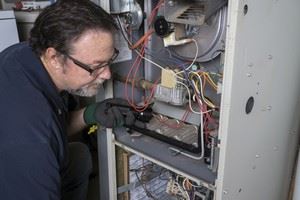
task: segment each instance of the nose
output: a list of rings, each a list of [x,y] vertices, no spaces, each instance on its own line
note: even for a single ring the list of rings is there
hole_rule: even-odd
[[[111,78],[111,72],[109,67],[107,65],[106,68],[105,66],[101,72],[100,72],[98,76],[99,78],[107,80]]]

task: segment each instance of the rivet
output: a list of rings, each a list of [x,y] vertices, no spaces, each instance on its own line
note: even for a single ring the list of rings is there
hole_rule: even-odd
[[[296,133],[296,131],[292,130],[288,132],[290,133],[288,134],[295,135]]]
[[[168,5],[170,6],[174,6],[174,1],[168,1]]]

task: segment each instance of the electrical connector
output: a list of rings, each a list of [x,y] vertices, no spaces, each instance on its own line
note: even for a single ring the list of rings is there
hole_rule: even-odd
[[[175,179],[170,179],[168,183],[167,182],[166,193],[167,193],[174,196],[181,197],[184,199],[188,199],[188,197],[186,193],[185,193],[183,189],[179,184],[179,183],[174,180]]]
[[[188,38],[179,40],[176,40],[175,33],[176,32],[173,32],[171,33],[166,37],[163,38],[164,45],[165,47],[172,46],[176,46],[181,45],[192,42],[192,39]]]

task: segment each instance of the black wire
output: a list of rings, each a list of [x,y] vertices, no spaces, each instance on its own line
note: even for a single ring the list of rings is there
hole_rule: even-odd
[[[130,43],[131,43],[124,33],[124,31],[123,27],[121,23],[120,17],[118,15],[117,18],[117,22],[118,24],[122,35],[127,42],[129,47],[131,46]]]

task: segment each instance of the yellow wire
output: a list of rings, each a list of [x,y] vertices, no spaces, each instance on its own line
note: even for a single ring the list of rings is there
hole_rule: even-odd
[[[211,83],[214,88],[217,89],[218,86],[217,85],[213,80],[209,74],[210,73],[206,73],[206,75],[208,79]]]
[[[192,75],[196,75],[196,76],[200,82],[201,83],[200,86],[201,89],[199,91],[198,84],[197,86],[194,80],[191,80],[194,86],[197,93],[201,95],[202,99],[208,106],[212,108],[216,108],[216,107],[211,101],[206,98],[204,94],[204,90],[201,78],[199,74],[194,72],[191,72]],[[204,73],[205,75],[205,72]]]

